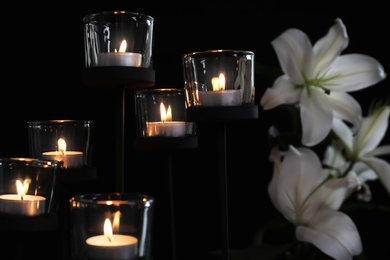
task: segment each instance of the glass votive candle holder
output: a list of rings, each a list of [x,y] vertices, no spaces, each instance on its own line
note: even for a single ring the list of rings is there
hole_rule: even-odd
[[[87,194],[74,196],[70,200],[70,217],[71,247],[72,259],[92,259],[99,260],[114,259],[118,260],[141,259],[149,259],[151,256],[151,250],[152,228],[154,205],[154,198],[148,195],[140,194],[101,193],[103,194]]]
[[[27,122],[28,126],[28,130],[29,150],[32,157],[44,160],[54,160],[62,162],[62,168],[66,169],[88,167],[92,166],[93,132],[93,122],[86,120],[37,120]]]
[[[182,58],[184,74],[184,84],[186,92],[186,101],[188,107],[207,106],[207,107],[216,106],[229,106],[250,105],[254,104],[255,91],[254,84],[254,52],[243,50],[208,50],[184,54]]]
[[[46,214],[53,214],[57,212],[58,196],[58,188],[57,184],[59,168],[56,161],[43,161],[33,158],[0,158],[0,213],[23,216],[36,216]]]
[[[95,13],[86,15],[83,20],[84,26],[85,62],[86,68],[108,66],[120,66],[133,67],[152,68],[153,29],[154,23],[154,18],[148,15],[124,11],[104,11],[106,12]]]
[[[186,109],[185,104],[185,93],[183,89],[166,88],[162,89],[145,89],[136,91],[135,94],[136,114],[137,120],[137,135],[140,137],[183,137],[187,135]]]

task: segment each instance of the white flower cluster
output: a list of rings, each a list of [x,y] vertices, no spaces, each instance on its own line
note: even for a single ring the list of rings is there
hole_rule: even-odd
[[[325,36],[312,45],[307,34],[296,28],[288,29],[271,42],[273,46],[284,74],[277,78],[272,87],[267,89],[261,99],[260,104],[265,111],[281,105],[293,105],[299,110],[301,126],[301,146],[297,147],[291,144],[286,152],[276,146],[271,150],[271,158],[274,165],[273,177],[267,189],[274,205],[285,218],[296,226],[295,233],[297,240],[313,244],[324,253],[335,259],[351,259],[363,251],[361,239],[357,228],[350,217],[339,210],[344,201],[357,190],[366,187],[366,200],[370,199],[370,192],[367,181],[379,179],[390,194],[390,164],[379,156],[390,153],[390,146],[379,146],[387,130],[390,111],[390,107],[385,103],[377,105],[367,116],[363,116],[361,104],[348,93],[372,86],[386,78],[386,74],[381,64],[374,58],[360,54],[351,54],[341,55],[342,51],[348,46],[349,40],[345,26],[338,18]],[[331,137],[322,160],[312,148]]]

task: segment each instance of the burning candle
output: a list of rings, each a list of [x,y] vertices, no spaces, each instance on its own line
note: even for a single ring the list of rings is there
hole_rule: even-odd
[[[46,198],[42,196],[32,195],[26,195],[29,186],[30,180],[26,179],[22,182],[19,180],[16,181],[16,186],[17,194],[6,194],[0,195],[0,212],[11,214],[23,215],[32,216],[43,214],[45,211],[45,206]]]
[[[112,52],[98,53],[98,66],[122,66],[139,67],[141,66],[142,58],[142,54],[129,52],[126,52],[127,44],[126,40],[123,40],[120,46],[119,51],[118,53],[116,49]]]
[[[186,134],[186,126],[185,122],[181,121],[172,121],[172,110],[170,105],[169,105],[167,110],[162,102],[161,101],[160,108],[161,121],[155,122],[146,122],[146,126],[147,136],[151,136],[172,137],[178,137],[185,136]]]
[[[63,162],[63,167],[66,168],[71,168],[82,167],[83,165],[83,152],[79,151],[67,151],[66,146],[66,142],[63,138],[59,138],[57,142],[58,148],[58,150],[56,151],[43,152],[42,155],[43,156],[43,160],[55,160]]]
[[[106,218],[104,224],[104,235],[100,235],[94,236],[87,238],[86,243],[86,250],[88,259],[100,260],[111,259],[123,260],[136,259],[138,252],[138,239],[135,237],[127,235],[113,234],[113,231],[110,219]]]
[[[218,77],[213,77],[211,82],[213,87],[213,91],[199,91],[198,93],[200,102],[202,106],[233,106],[242,104],[242,100],[241,96],[242,90],[237,89],[229,90],[225,90],[225,77],[222,72]]]

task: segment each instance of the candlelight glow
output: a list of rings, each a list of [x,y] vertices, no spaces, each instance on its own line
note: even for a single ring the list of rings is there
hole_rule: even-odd
[[[104,224],[104,236],[107,237],[110,242],[112,241],[113,235],[112,227],[111,222],[108,218],[106,218]]]
[[[16,183],[17,193],[21,198],[22,200],[24,195],[25,196],[28,191],[30,181],[27,179],[26,178],[23,182],[23,184],[20,180],[16,180]]]
[[[220,73],[219,77],[213,77],[211,81],[212,81],[213,91],[216,91],[225,90],[225,77],[223,73]]]
[[[120,213],[121,215],[120,211],[118,211],[114,213],[113,223],[112,226],[113,232],[115,231],[116,233],[119,232],[120,220]]]
[[[58,151],[61,151],[63,155],[64,153],[65,155],[66,149],[66,143],[64,139],[63,138],[59,138],[57,143],[58,145]]]
[[[125,40],[123,40],[120,46],[119,51],[120,52],[125,52],[127,48],[127,41]],[[116,48],[115,47],[114,52],[117,52]]]
[[[167,111],[163,103],[161,102],[160,106],[160,110],[161,120],[163,122],[168,121],[172,121],[172,112],[171,107],[169,104]]]

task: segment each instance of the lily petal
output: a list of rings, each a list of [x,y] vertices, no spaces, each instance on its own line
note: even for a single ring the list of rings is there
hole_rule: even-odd
[[[276,79],[272,88],[267,88],[260,101],[260,103],[264,110],[271,109],[279,105],[284,104],[292,104],[298,102],[300,96],[301,90],[300,88],[296,88],[286,75],[283,75]]]
[[[369,167],[373,169],[378,176],[381,182],[388,192],[390,193],[390,165],[387,161],[374,157],[370,157],[372,158],[365,159],[364,161]]]
[[[367,181],[372,181],[378,179],[378,175],[374,172],[374,170],[370,168],[365,164],[361,162],[359,162],[354,165],[353,170],[357,175],[357,177],[360,183],[364,183]]]
[[[347,197],[348,192],[349,180],[347,177],[332,179],[324,183],[323,190],[320,191],[325,195],[323,196],[326,197],[322,200],[322,204],[326,207],[338,210]]]
[[[326,87],[331,90],[343,91],[348,92],[359,90],[368,87],[377,83],[386,78],[386,74],[382,65],[375,59],[369,56],[360,54],[348,54],[337,57],[327,73],[326,78],[330,78],[329,82],[326,83]]]
[[[350,128],[341,120],[337,118],[333,118],[333,122],[332,127],[333,132],[338,136],[340,140],[348,151],[348,153],[352,153],[353,148],[353,144],[354,140],[353,134]]]
[[[369,152],[364,155],[367,156],[378,156],[390,154],[390,145],[382,145],[384,146],[380,146],[376,148],[372,151]]]
[[[316,88],[312,88],[310,93],[310,97],[307,91],[302,91],[300,114],[301,112],[302,126],[302,143],[307,146],[313,146],[317,144],[323,140],[329,133],[331,131],[333,114],[331,106],[327,96],[323,91]]]
[[[302,226],[298,226],[296,230],[296,235],[298,240],[308,242],[313,244],[326,254],[336,259],[344,260],[347,259],[352,259],[353,256],[361,254],[362,250],[362,243],[357,228],[351,219],[345,214],[341,212],[333,210],[321,210],[313,217],[307,227]]]
[[[364,154],[376,148],[385,135],[388,125],[388,120],[390,113],[390,107],[384,106],[378,110],[373,114],[365,118],[364,119],[355,139],[355,145],[356,145],[355,149],[358,150],[360,155]]]
[[[352,124],[356,129],[360,127],[361,122],[362,118],[362,109],[359,103],[350,95],[348,93],[332,91],[328,97],[332,105],[334,117],[344,120]]]
[[[292,82],[293,82],[297,85],[304,85],[304,79],[302,76],[302,70],[308,73],[313,70],[313,54],[312,45],[309,38],[305,33],[297,29],[293,28],[287,30],[277,37],[271,43],[275,51],[282,69],[284,73],[288,75]]]
[[[332,26],[328,32],[324,37],[317,41],[313,48],[314,53],[315,57],[314,58],[316,62],[316,73],[321,73],[321,71],[325,71],[336,58],[336,57],[340,55],[343,50],[348,46],[349,40],[347,33],[346,28],[341,19],[337,18],[334,26]]]
[[[296,215],[295,211],[302,211],[301,207],[303,204],[306,198],[318,185],[323,179],[321,170],[322,170],[320,161],[316,154],[311,150],[306,148],[294,148],[291,145],[280,167],[279,178],[277,188],[278,189],[277,194],[278,205],[283,205],[283,208],[280,209],[287,219],[294,223],[297,223]],[[310,218],[317,210],[320,205],[318,203],[311,203],[305,210],[305,217]],[[311,196],[317,196],[317,193]],[[318,200],[312,199],[315,202]]]

